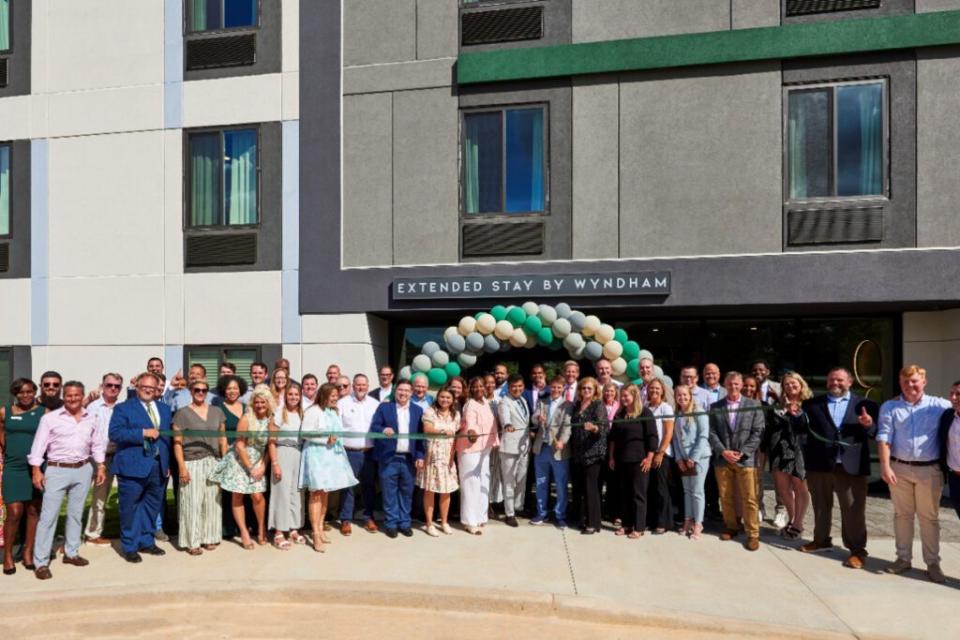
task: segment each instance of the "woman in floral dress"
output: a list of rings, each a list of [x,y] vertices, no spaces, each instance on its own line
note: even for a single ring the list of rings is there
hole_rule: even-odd
[[[422,420],[425,433],[435,435],[428,442],[424,466],[417,471],[416,484],[424,490],[424,508],[426,516],[426,533],[432,537],[438,537],[439,533],[433,522],[435,495],[439,493],[441,529],[445,535],[454,533],[448,522],[451,494],[459,488],[454,448],[454,437],[460,425],[460,415],[455,406],[455,399],[451,390],[445,388],[438,391],[434,405],[425,412]]]

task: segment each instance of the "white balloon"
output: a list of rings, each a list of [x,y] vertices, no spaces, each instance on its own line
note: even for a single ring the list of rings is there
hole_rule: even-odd
[[[445,342],[448,342],[451,337],[455,335],[459,335],[458,326],[449,326],[444,332],[443,337]]]
[[[521,308],[527,316],[536,315],[539,313],[539,306],[536,302],[528,301],[523,304]]]
[[[622,358],[618,357],[611,362],[611,364],[613,375],[618,376],[623,375],[626,371],[627,366],[627,362]]]
[[[559,318],[554,321],[552,328],[553,334],[558,338],[562,339],[568,336],[571,330],[570,322],[565,318]]]
[[[399,381],[404,379],[409,380],[412,374],[411,366],[404,366],[399,373]]]
[[[421,352],[429,357],[432,357],[434,353],[440,350],[440,345],[436,342],[432,341],[428,341],[421,347]]]
[[[563,339],[563,345],[569,350],[577,351],[585,345],[583,337],[579,333],[571,332]]]
[[[478,353],[483,350],[484,344],[484,336],[477,332],[471,332],[466,338],[466,342],[467,350],[476,353]]]
[[[435,367],[444,367],[449,361],[449,354],[441,350],[437,350],[439,351],[434,352],[431,357],[432,363]]]
[[[664,375],[663,369],[658,365],[654,365],[653,369],[655,374],[657,378],[662,378]]]
[[[673,381],[671,377],[667,375],[662,375],[661,379],[668,388],[673,389],[674,385]]]
[[[432,365],[431,358],[424,354],[419,354],[412,360],[412,368],[413,372],[425,372],[429,371]]]
[[[551,326],[556,319],[558,318],[556,310],[552,307],[548,305],[542,304],[539,308],[539,315],[544,326]]]
[[[623,349],[623,345],[615,340],[610,340],[604,344],[603,355],[609,360],[617,359],[621,356]]]
[[[473,316],[464,316],[460,321],[458,325],[458,331],[461,335],[465,337],[475,330],[476,321]]]
[[[510,344],[515,347],[525,347],[527,340],[527,335],[522,328],[518,328],[514,330],[509,339]]]
[[[496,324],[496,319],[490,313],[485,313],[480,315],[476,322],[475,330],[483,335],[488,335],[493,332]]]
[[[648,359],[652,361],[653,359],[653,355],[650,351],[641,349],[638,355],[638,360]]]
[[[469,368],[475,365],[477,361],[477,356],[473,354],[467,353],[462,353],[457,356],[457,360],[460,365],[465,369]]]
[[[615,330],[610,324],[601,324],[601,325],[594,334],[594,339],[598,342],[603,345],[612,340],[615,332]]]
[[[535,348],[538,344],[536,336],[529,333],[526,337],[526,341],[523,348],[531,349]]]
[[[585,316],[584,326],[581,330],[584,336],[589,337],[593,336],[602,324],[600,319],[594,315]]]
[[[500,340],[508,340],[514,331],[513,325],[508,320],[503,320],[495,324],[494,335]]]
[[[565,302],[561,302],[555,306],[555,309],[559,318],[567,318],[571,315],[572,311],[570,305]]]

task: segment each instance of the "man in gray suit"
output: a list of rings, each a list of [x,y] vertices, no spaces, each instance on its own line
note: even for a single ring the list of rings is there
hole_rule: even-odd
[[[547,517],[551,471],[556,485],[557,499],[554,510],[556,527],[566,528],[565,518],[567,503],[567,486],[569,477],[570,449],[567,445],[571,434],[571,417],[573,405],[565,400],[563,396],[565,381],[562,376],[556,376],[549,385],[550,394],[549,399],[542,400],[532,422],[532,430],[535,478],[537,514],[530,522],[531,526],[543,524]]]
[[[737,489],[741,502],[741,510],[747,537],[745,547],[752,552],[759,548],[759,528],[756,477],[756,452],[761,441],[764,427],[764,419],[760,403],[741,395],[743,376],[739,372],[731,371],[726,374],[724,381],[726,397],[711,405],[709,441],[714,455],[716,476],[721,500],[722,512],[726,530],[720,536],[721,540],[732,540],[738,533],[736,507]]]
[[[498,403],[497,412],[501,428],[499,453],[501,478],[504,501],[505,521],[508,526],[517,527],[516,511],[523,509],[530,444],[529,430],[530,422],[530,411],[523,395],[524,387],[523,376],[514,373],[507,380],[508,393]]]

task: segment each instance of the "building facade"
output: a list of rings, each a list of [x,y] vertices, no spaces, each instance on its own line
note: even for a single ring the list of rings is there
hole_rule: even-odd
[[[565,302],[624,329],[673,376],[681,364],[718,361],[723,369],[746,367],[754,357],[820,377],[835,363],[854,368],[861,388],[880,398],[893,393],[899,363],[916,360],[928,367],[932,392],[945,393],[960,357],[960,183],[954,166],[960,133],[953,97],[960,91],[960,0],[320,0],[109,0],[92,5],[53,0],[0,0],[0,379],[54,368],[92,384],[108,369],[130,376],[152,355],[164,356],[169,374],[188,362],[290,358],[294,372],[321,371],[331,362],[372,375],[379,363],[403,364],[462,316],[501,304]],[[526,363],[559,355],[518,350],[497,356]]]

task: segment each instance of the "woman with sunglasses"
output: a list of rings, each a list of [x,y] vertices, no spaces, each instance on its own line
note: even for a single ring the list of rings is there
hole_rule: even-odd
[[[571,437],[573,460],[574,499],[581,522],[581,534],[591,535],[599,532],[601,527],[601,516],[600,475],[602,467],[607,460],[607,443],[610,426],[605,409],[599,396],[599,384],[594,377],[586,377],[579,380],[576,391],[576,400],[571,418],[572,432]]]
[[[8,512],[3,527],[5,544],[4,549],[3,572],[6,576],[16,573],[13,552],[23,515],[26,511],[26,537],[23,543],[24,568],[34,570],[32,563],[34,540],[42,502],[42,494],[34,488],[31,478],[31,470],[27,460],[40,420],[45,412],[45,408],[37,403],[37,385],[31,380],[19,377],[9,388],[15,401],[0,409],[0,449],[3,455],[2,485],[2,499]]]
[[[203,550],[214,550],[222,539],[222,510],[219,486],[209,478],[219,459],[226,455],[228,447],[225,435],[225,417],[222,409],[205,403],[210,388],[205,380],[195,380],[189,384],[191,404],[178,410],[173,418],[174,452],[179,472],[179,545],[194,557],[202,554]],[[184,434],[191,431],[207,432],[202,435]]]

